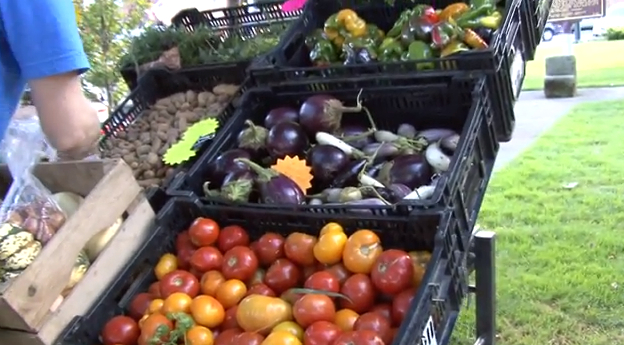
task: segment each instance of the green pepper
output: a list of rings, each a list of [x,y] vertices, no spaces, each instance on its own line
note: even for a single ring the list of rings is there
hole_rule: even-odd
[[[383,31],[377,26],[373,24],[368,24],[366,25],[367,33],[365,36],[372,39],[376,44],[380,44],[383,40],[385,35]]]
[[[317,42],[321,40],[325,40],[328,38],[326,38],[323,30],[321,29],[315,29],[311,34],[306,37],[305,42],[305,43],[308,48],[309,49],[313,49]]]
[[[472,25],[478,25],[479,21],[482,17],[487,17],[493,14],[496,10],[495,5],[486,3],[478,7],[475,7],[464,13],[460,15],[455,19],[455,23],[459,26],[463,28]]]
[[[496,11],[491,14],[491,15],[479,18],[479,23],[483,27],[495,30],[499,28],[501,24],[503,18],[501,12],[497,11]]]
[[[337,60],[338,56],[336,49],[332,42],[328,40],[320,40],[315,43],[313,48],[310,52],[309,56],[314,65],[321,66],[327,65]]]
[[[394,24],[392,28],[387,32],[386,36],[389,37],[395,38],[399,37],[404,26],[409,20],[413,13],[411,9],[406,9],[401,13],[399,18]]]
[[[386,38],[379,47],[378,50],[379,60],[385,62],[389,62],[401,60],[401,56],[404,51],[402,45],[396,40],[392,38]]]
[[[422,41],[415,41],[410,44],[408,48],[407,53],[404,57],[407,61],[419,60],[426,59],[433,59],[433,52],[430,46],[426,43]],[[430,70],[435,68],[434,62],[420,62],[416,64],[417,70]]]
[[[431,34],[431,38],[432,46],[437,49],[441,49],[443,48],[458,37],[460,32],[458,28],[452,24],[448,22],[438,22],[432,29]]]

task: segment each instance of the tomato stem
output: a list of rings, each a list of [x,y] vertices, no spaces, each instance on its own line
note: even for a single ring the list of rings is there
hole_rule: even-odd
[[[344,299],[349,302],[353,303],[349,297],[343,294],[334,292],[316,289],[302,288],[292,288],[288,290],[287,291],[287,292],[295,294],[318,294],[325,295],[329,297],[335,297]]]

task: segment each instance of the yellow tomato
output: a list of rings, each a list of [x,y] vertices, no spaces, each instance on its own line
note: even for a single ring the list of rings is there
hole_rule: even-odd
[[[319,237],[324,235],[330,232],[344,232],[344,231],[343,227],[339,224],[334,222],[329,222],[331,223],[328,223],[324,226],[323,227],[320,232]]]
[[[350,309],[342,309],[337,311],[335,315],[334,323],[345,332],[352,331],[355,323],[359,316],[359,314],[354,311]]]
[[[159,280],[168,273],[173,271],[177,269],[178,265],[177,264],[177,259],[175,255],[168,253],[162,256],[155,267],[155,274],[158,280]]]
[[[343,264],[350,272],[355,273],[369,274],[377,258],[382,254],[383,250],[380,239],[373,231],[364,229],[362,230],[358,230],[349,237],[343,251]]]
[[[197,324],[210,328],[219,326],[225,320],[225,311],[222,305],[213,297],[205,295],[201,295],[193,299],[190,309],[191,309],[191,315]]]
[[[150,303],[147,310],[148,314],[151,314],[159,312],[162,310],[164,304],[164,300],[162,299],[155,299],[150,302]]]
[[[169,313],[179,313],[177,312],[189,313],[193,299],[189,295],[179,292],[177,292],[172,294],[166,298],[161,309],[163,314],[167,315]]]
[[[285,331],[276,331],[278,332],[273,332],[269,334],[261,344],[262,345],[302,345],[302,342],[296,336],[289,332]]]
[[[322,231],[318,241],[313,248],[314,257],[321,263],[327,265],[334,265],[342,260],[344,248],[347,242],[347,235],[343,232],[341,226],[339,230],[334,227],[327,228],[327,224],[324,228],[325,232]]]
[[[299,340],[303,340],[303,337],[304,331],[301,326],[296,323],[292,321],[286,321],[281,323],[280,323],[273,328],[271,332],[276,332],[283,331],[288,332],[296,336]]]
[[[185,345],[214,345],[214,336],[211,330],[205,327],[201,326],[194,326],[188,330],[186,334],[186,338]]]

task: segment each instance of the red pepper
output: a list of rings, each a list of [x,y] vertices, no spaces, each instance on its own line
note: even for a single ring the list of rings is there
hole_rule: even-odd
[[[428,7],[424,9],[423,8],[422,17],[423,17],[427,19],[430,23],[434,24],[439,22],[441,20],[433,7]]]

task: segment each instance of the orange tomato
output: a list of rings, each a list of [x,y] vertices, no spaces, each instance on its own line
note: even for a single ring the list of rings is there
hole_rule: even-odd
[[[302,345],[302,342],[296,336],[289,332],[285,331],[276,331],[278,332],[273,332],[269,334],[261,344],[262,345]]]
[[[164,304],[164,300],[162,299],[154,299],[149,305],[147,312],[149,314],[151,314],[156,313],[161,311]]]
[[[217,289],[221,284],[225,282],[225,279],[220,271],[212,270],[203,274],[201,278],[201,293],[207,295],[215,297]]]
[[[413,251],[408,253],[412,260],[414,271],[412,283],[412,287],[418,288],[424,276],[426,271],[427,265],[431,257],[430,253],[426,251]]]
[[[222,304],[224,308],[228,309],[238,304],[243,298],[247,294],[247,289],[245,283],[240,280],[236,279],[230,279],[221,284],[217,289],[215,298]]]
[[[368,274],[370,273],[375,262],[383,251],[380,239],[372,230],[358,230],[349,237],[346,243],[343,253],[343,264],[350,272],[357,273]]]
[[[205,327],[212,328],[219,326],[225,320],[225,308],[213,297],[205,295],[200,295],[193,299],[190,310],[191,315],[197,324]]]
[[[304,331],[302,327],[296,323],[292,321],[286,321],[281,323],[280,323],[273,328],[271,332],[275,332],[284,331],[288,332],[296,336],[299,340],[303,340],[303,337]]]
[[[142,317],[138,322],[139,328],[143,329],[143,325],[145,321],[145,320],[151,315],[146,313],[146,314],[142,316]]]
[[[194,326],[188,330],[186,334],[186,338],[185,345],[214,345],[214,336],[211,330],[205,327],[201,326]]]
[[[344,331],[352,331],[355,323],[359,317],[359,314],[354,311],[350,309],[342,309],[337,311],[335,316],[334,323]]]
[[[154,270],[156,276],[158,280],[162,279],[167,273],[174,271],[178,268],[177,259],[175,255],[168,253],[162,256],[159,260]]]
[[[162,308],[162,313],[166,315],[169,313],[174,313],[178,312],[189,313],[192,302],[192,298],[188,295],[180,292],[176,292],[167,297],[164,302]]]
[[[139,345],[149,344],[152,339],[156,336],[157,332],[160,332],[160,329],[164,330],[163,336],[159,338],[165,344],[168,340],[170,331],[173,330],[173,324],[167,317],[159,313],[155,313],[148,316],[143,322],[141,330],[141,335],[139,341]]]
[[[314,245],[313,250],[314,257],[321,263],[327,265],[332,265],[342,261],[343,251],[348,239],[341,226],[335,223],[329,223],[321,229],[321,234],[317,243]]]

